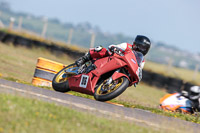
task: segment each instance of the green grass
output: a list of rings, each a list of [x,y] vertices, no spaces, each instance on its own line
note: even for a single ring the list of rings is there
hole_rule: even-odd
[[[159,64],[153,62],[147,61],[145,65],[144,69],[150,71],[161,74],[168,77],[173,77],[184,80],[185,82],[189,82],[194,83],[198,85],[200,85],[200,83],[198,82],[200,79],[200,73],[199,71],[194,79],[195,73],[194,75],[194,70],[192,70],[181,68],[173,67],[170,69],[169,70],[167,65]]]
[[[125,101],[131,103],[133,103],[139,105],[150,107],[156,108],[158,107],[160,98],[167,94],[165,90],[164,89],[160,89],[150,86],[147,85],[143,83],[139,83],[136,88],[133,86],[130,87],[126,89],[126,91],[120,96],[116,98],[116,100],[121,101]]]
[[[151,132],[159,132],[149,127],[145,127],[139,126],[131,122],[122,121],[118,120],[112,118],[108,119],[103,118],[88,114],[89,113],[81,113],[65,107],[60,106],[53,104],[43,102],[36,100],[23,98],[21,97],[4,94],[0,94],[0,99],[1,103],[0,110],[0,133],[58,133],[81,133],[79,132],[86,133],[125,133],[138,132],[142,133]]]
[[[66,56],[56,56],[49,52],[44,49],[37,48],[29,49],[20,46],[16,47],[12,45],[4,44],[0,43],[0,72],[3,76],[4,77],[10,77],[19,79],[27,82],[31,82],[34,72],[36,66],[37,60],[39,57],[43,57],[58,62],[65,64],[68,64],[72,62],[73,60]]]

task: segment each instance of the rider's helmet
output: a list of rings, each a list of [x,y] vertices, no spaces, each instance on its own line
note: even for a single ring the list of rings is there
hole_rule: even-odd
[[[144,55],[146,55],[148,52],[150,48],[151,44],[150,40],[148,40],[150,39],[145,36],[141,35],[137,35],[134,42],[133,43],[133,50],[140,52]]]
[[[189,95],[189,99],[194,100],[196,100],[200,98],[200,87],[198,86],[193,86],[190,88]]]

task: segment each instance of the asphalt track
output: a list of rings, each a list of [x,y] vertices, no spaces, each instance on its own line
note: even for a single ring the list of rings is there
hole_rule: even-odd
[[[132,121],[140,125],[144,125],[159,129],[160,130],[178,131],[183,132],[181,131],[194,132],[200,132],[200,124],[189,122],[171,117],[168,117],[160,115],[155,114],[148,111],[143,110],[139,109],[133,109],[107,103],[84,98],[71,95],[58,92],[45,89],[31,86],[14,82],[1,79],[0,80],[0,93],[9,93],[26,97],[39,99],[44,101],[51,102],[71,108],[72,108],[79,111],[86,111],[90,113],[99,114],[103,116],[110,117],[122,120]]]

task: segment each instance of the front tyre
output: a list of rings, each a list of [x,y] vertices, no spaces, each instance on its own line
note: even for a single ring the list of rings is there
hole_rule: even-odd
[[[68,66],[59,71],[54,77],[52,81],[52,86],[54,90],[61,92],[65,92],[70,91],[68,80],[71,76],[76,75],[71,73],[66,73],[67,68],[68,69],[75,68],[75,70],[77,66],[74,64],[72,64]]]
[[[106,84],[107,80],[104,81],[99,85],[97,87],[94,94],[94,98],[99,101],[107,101],[112,99],[118,96],[126,90],[126,89],[129,85],[129,80],[125,77],[121,77],[117,79],[111,82],[112,83],[108,85]]]

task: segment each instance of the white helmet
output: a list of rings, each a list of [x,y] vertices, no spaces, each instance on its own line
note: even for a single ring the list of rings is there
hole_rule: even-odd
[[[200,98],[200,87],[198,86],[193,86],[190,88],[189,95],[189,99],[194,100],[196,100]]]

